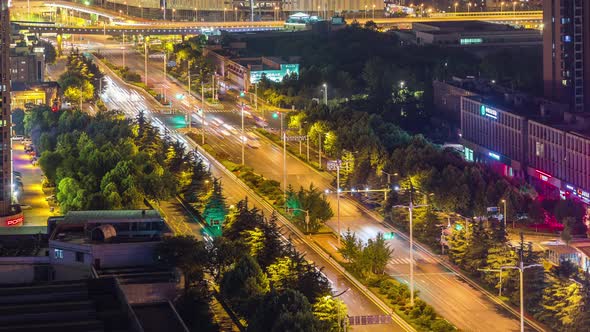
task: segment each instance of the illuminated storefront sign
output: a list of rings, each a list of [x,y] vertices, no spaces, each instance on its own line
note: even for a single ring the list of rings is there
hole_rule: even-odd
[[[10,219],[6,219],[6,225],[9,226],[15,226],[23,223],[24,219],[24,216],[18,216],[18,217]]]
[[[538,170],[535,171],[539,174],[539,177],[541,180],[546,182],[549,181],[550,178],[552,178],[552,176],[548,174]]]
[[[494,159],[499,161],[500,159],[500,155],[497,154],[492,152],[488,152],[489,157],[490,157]]]
[[[496,120],[498,119],[498,112],[484,105],[481,105],[480,110],[480,114],[483,116],[485,116],[493,119]]]
[[[285,76],[290,75],[294,73],[299,75],[299,64],[281,64],[279,70],[270,70],[250,71],[250,83],[253,84],[258,83],[264,74],[269,80],[276,82],[281,82]]]

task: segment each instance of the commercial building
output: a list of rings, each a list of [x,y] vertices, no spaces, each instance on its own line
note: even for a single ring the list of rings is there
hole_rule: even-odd
[[[11,220],[15,220],[23,217],[19,207],[12,206],[12,161],[11,142],[12,132],[11,111],[10,80],[10,62],[9,58],[10,50],[10,19],[9,10],[10,0],[0,0],[0,98],[0,107],[1,111],[0,118],[0,209],[0,224],[6,224]]]
[[[570,105],[571,109],[577,112],[590,111],[590,2],[586,0],[545,0],[543,8],[543,21],[544,25],[543,36],[543,66],[544,88],[545,97]]]
[[[209,46],[205,48],[204,55],[212,61],[216,68],[216,73],[233,84],[238,89],[248,91],[252,85],[257,83],[265,75],[270,81],[280,82],[286,76],[293,74],[299,75],[299,64],[295,63],[298,57],[292,57],[288,59],[284,59],[276,57],[239,57],[237,50],[245,48],[245,43],[236,43],[228,48],[223,48],[219,45]]]
[[[59,84],[55,82],[26,83],[12,82],[11,91],[11,107],[13,110],[18,108],[25,109],[38,105],[51,105],[49,106],[57,105],[60,89]]]
[[[502,88],[490,82],[472,79],[436,83],[434,96],[442,97],[443,93],[448,93],[447,100],[460,99],[461,128],[460,141],[464,147],[465,160],[490,164],[494,170],[505,176],[523,178],[541,188],[546,188],[549,192],[560,193],[562,197],[571,196],[590,204],[590,114],[568,111],[568,105],[560,104],[541,98],[537,98]],[[445,85],[459,85],[454,90]]]
[[[465,21],[463,22],[440,22],[414,23],[412,29],[415,34],[416,43],[420,45],[435,44],[456,47],[485,47],[516,46],[520,47],[541,45],[542,41],[542,35],[538,30],[532,29],[519,29],[507,24],[497,24],[479,21]]]
[[[24,45],[18,46],[11,48],[10,57],[11,79],[12,82],[25,83],[30,83],[43,82],[45,77],[45,63],[44,48],[40,47],[31,47]]]

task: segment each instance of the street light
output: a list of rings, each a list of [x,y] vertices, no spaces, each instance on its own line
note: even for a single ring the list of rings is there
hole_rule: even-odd
[[[126,15],[129,16],[129,6],[127,1],[124,2],[124,3],[126,6]]]
[[[519,286],[520,306],[520,332],[524,332],[524,270],[535,267],[542,267],[542,264],[533,264],[524,266],[523,258],[523,254],[524,248],[520,247],[520,260],[518,266],[501,266],[500,271],[504,269],[514,269],[519,270],[520,288]],[[522,237],[522,232],[521,235]]]
[[[470,11],[472,4],[470,3],[468,3],[468,13],[470,13]]]
[[[502,1],[500,4],[501,6],[501,14],[503,11],[503,7],[505,3],[505,2]]]
[[[368,7],[369,6],[365,5],[364,18],[365,20],[366,18]]]
[[[375,9],[376,5],[374,4],[373,3],[372,10],[372,18],[374,21],[375,17]]]
[[[516,1],[513,1],[513,14],[516,15],[515,12],[515,10],[517,3]]]
[[[227,8],[224,7],[223,16],[223,21],[226,22],[226,14]]]
[[[175,19],[175,14],[176,10],[174,7],[172,10],[172,21],[176,20]]]
[[[503,203],[504,207],[504,229],[506,233],[507,217],[507,203],[506,199],[502,199],[501,202]]]
[[[327,83],[323,83],[322,88],[323,86],[324,98],[324,104],[326,105],[328,104],[327,93]]]
[[[413,247],[413,209],[417,207],[425,207],[429,204],[418,205],[414,205],[412,201],[412,197],[413,187],[410,181],[410,199],[408,205],[397,205],[392,207],[397,208],[407,208],[409,212],[409,219],[410,225],[409,229],[410,233],[409,235],[410,243],[410,284],[411,306],[414,306],[414,270]]]
[[[237,21],[237,7],[234,7],[234,21]]]
[[[454,3],[454,7],[455,15],[457,13],[457,9],[458,3],[456,2]]]

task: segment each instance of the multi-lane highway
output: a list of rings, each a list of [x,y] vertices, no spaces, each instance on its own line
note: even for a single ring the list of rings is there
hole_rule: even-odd
[[[416,262],[416,288],[420,293],[420,297],[430,304],[443,316],[462,330],[471,331],[518,331],[519,325],[517,317],[476,288],[461,278],[455,271],[451,270],[436,257],[421,247],[416,247],[414,255]],[[207,127],[207,143],[217,150],[222,151],[234,162],[239,162],[241,158],[241,144],[234,130],[227,130],[229,134],[223,132],[222,122],[237,129],[239,121],[238,113],[226,113],[206,114]],[[392,230],[381,222],[381,218],[349,199],[343,198],[340,203],[341,230],[349,228],[360,236],[365,241],[376,236],[377,232],[387,232]],[[245,162],[259,173],[271,179],[282,181],[282,149],[264,139],[259,138],[260,145],[257,149],[247,147]],[[287,155],[288,183],[296,187],[314,185],[320,188],[330,188],[333,178],[330,174],[316,172],[298,159]],[[409,264],[409,246],[406,238],[399,237],[388,241],[390,246],[394,249],[394,257],[388,265],[386,272],[404,282],[408,282]],[[159,61],[155,63],[149,62],[149,84],[167,84],[168,94],[184,93],[184,88],[165,80]],[[143,56],[132,52],[126,55],[127,66],[139,73],[143,73]],[[174,108],[193,112],[201,103],[195,99],[187,98],[181,102],[175,101]],[[158,105],[143,105],[126,97],[121,103],[113,106],[137,111],[138,107],[150,108]],[[245,196],[240,188],[226,179],[224,184],[230,197],[235,200]],[[171,126],[178,121],[178,116],[170,115],[160,115],[160,121]],[[316,240],[326,248],[334,247],[336,241],[323,237]],[[122,59],[115,47],[110,54],[110,61],[121,64]],[[338,229],[336,217],[326,224],[335,231]],[[224,106],[228,109],[238,108],[230,102]],[[335,207],[334,197],[329,196],[330,203]],[[252,127],[253,123],[247,120],[247,126]],[[198,127],[201,121],[195,121],[194,125]],[[96,40],[98,46],[103,42]],[[125,94],[116,94],[120,98]],[[101,46],[103,50],[109,47]]]
[[[102,66],[106,73],[105,91],[101,96],[108,108],[123,110],[128,117],[134,117],[139,111],[144,110],[153,121],[152,123],[162,130],[166,128],[170,131],[172,136],[182,141],[190,148],[195,148],[192,142],[174,130],[175,115],[151,113],[150,110],[162,108],[156,102],[123,83],[120,79],[112,74],[107,68]],[[304,240],[285,227],[283,231],[285,237],[292,238],[292,242],[299,251],[306,254],[307,259],[314,261],[319,267],[324,267],[323,271],[332,284],[335,294],[347,291],[339,297],[347,304],[349,309],[348,314],[352,316],[367,315],[384,315],[383,310],[365,295],[348,280],[343,276],[341,272],[323,257],[315,253]],[[217,166],[212,162],[211,169],[213,176],[220,178],[223,184],[223,189],[229,203],[232,204],[248,196],[250,204],[259,207],[267,216],[273,212],[266,207],[259,203],[251,193],[237,183]],[[408,330],[403,323],[393,323],[388,324],[365,326],[356,326],[354,330],[363,331],[404,331]],[[213,122],[214,115],[208,114],[207,121]]]

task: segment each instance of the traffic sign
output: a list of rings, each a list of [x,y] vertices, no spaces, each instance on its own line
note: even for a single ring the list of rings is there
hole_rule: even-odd
[[[307,140],[307,136],[305,135],[301,135],[297,136],[286,136],[286,140],[289,141],[303,141]]]
[[[327,162],[327,169],[330,170],[336,170],[340,168],[342,163],[342,161],[340,160],[332,160]]]

